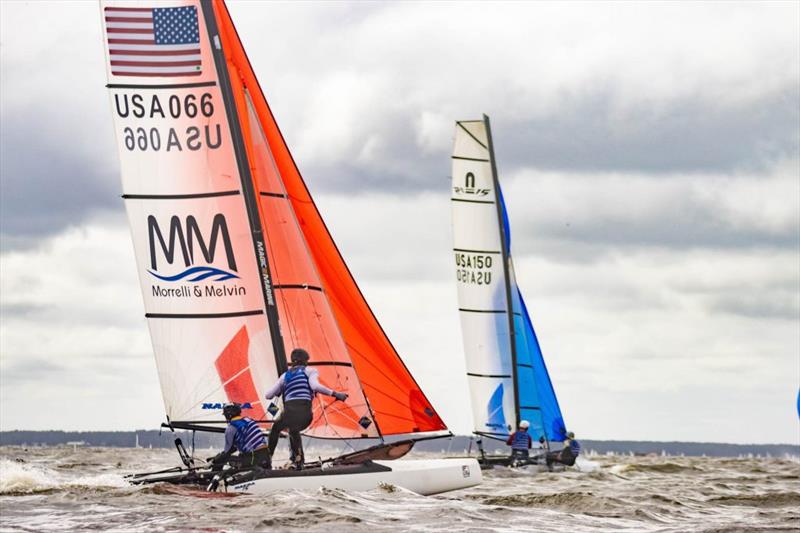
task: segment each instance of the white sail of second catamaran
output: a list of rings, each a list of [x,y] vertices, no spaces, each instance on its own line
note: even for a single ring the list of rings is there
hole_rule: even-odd
[[[460,316],[473,414],[474,434],[505,440],[523,419],[530,423],[529,431],[534,440],[544,437],[545,441],[560,441],[565,439],[565,426],[558,402],[528,313],[515,279],[508,218],[496,170],[489,120],[485,115],[482,120],[456,121],[454,149],[452,159],[452,206],[455,262]]]

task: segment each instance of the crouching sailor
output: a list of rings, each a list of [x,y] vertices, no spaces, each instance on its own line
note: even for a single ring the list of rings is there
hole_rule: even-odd
[[[335,398],[340,401],[347,400],[348,394],[341,392],[336,392],[320,384],[318,370],[308,367],[309,355],[304,349],[294,349],[291,354],[291,368],[280,376],[278,380],[266,393],[266,398],[270,400],[282,394],[283,399],[283,412],[274,422],[268,436],[268,447],[270,458],[274,453],[280,434],[284,430],[288,430],[291,452],[291,460],[295,469],[301,469],[304,463],[304,457],[300,432],[308,427],[312,421],[312,399],[316,393],[321,393]]]
[[[551,452],[547,454],[547,463],[548,467],[552,467],[553,463],[560,463],[569,466],[573,466],[581,451],[580,443],[576,440],[573,432],[568,432],[564,441],[563,448],[557,451]]]
[[[229,463],[235,467],[251,467],[270,468],[270,455],[263,435],[258,425],[252,419],[241,416],[242,411],[240,403],[228,403],[223,406],[223,414],[228,422],[225,432],[225,445],[223,451],[210,459],[214,470],[220,470],[225,463]],[[232,455],[236,451],[240,452],[236,456]]]
[[[510,435],[506,442],[512,448],[511,459],[512,465],[525,462],[529,459],[529,451],[532,446],[532,439],[528,431],[530,425],[528,421],[522,420],[517,431]]]

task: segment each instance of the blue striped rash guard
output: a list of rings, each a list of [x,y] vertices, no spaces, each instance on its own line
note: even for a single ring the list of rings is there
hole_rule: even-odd
[[[266,399],[272,399],[280,395],[288,392],[286,386],[287,380],[293,383],[298,379],[305,377],[313,394],[319,393],[330,396],[334,396],[334,391],[326,387],[319,382],[319,374],[317,369],[307,367],[307,366],[293,368],[282,374],[278,380],[265,394]],[[306,399],[310,400],[312,398],[292,397],[284,397],[284,401],[294,399]],[[292,379],[287,379],[287,374],[293,374]],[[301,373],[305,376],[295,374]]]

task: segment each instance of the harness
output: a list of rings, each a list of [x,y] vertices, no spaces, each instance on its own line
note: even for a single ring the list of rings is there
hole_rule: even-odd
[[[251,418],[239,418],[241,419],[231,420],[230,424],[236,428],[236,432],[234,436],[234,442],[240,453],[250,452],[256,449],[266,445],[264,438],[258,425]]]
[[[299,366],[289,370],[284,374],[283,395],[284,402],[292,400],[305,400],[312,401],[314,393],[311,388],[308,377],[303,366]]]

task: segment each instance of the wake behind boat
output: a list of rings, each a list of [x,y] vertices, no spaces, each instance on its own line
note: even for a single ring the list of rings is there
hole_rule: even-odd
[[[264,402],[266,388],[287,370],[287,354],[297,349],[306,350],[323,386],[342,392],[342,401],[313,397],[312,420],[304,433],[307,437],[338,440],[377,439],[382,443],[366,450],[307,465],[300,472],[269,471],[260,465],[217,471],[199,463],[176,441],[184,466],[132,478],[136,482],[159,481],[257,493],[288,488],[342,487],[362,491],[389,482],[426,495],[479,484],[481,475],[475,460],[394,461],[409,451],[416,440],[448,436],[449,431],[389,341],[353,279],[307,189],[260,88],[223,0],[179,0],[162,2],[106,0],[100,3],[104,22],[108,83],[118,144],[123,190],[165,407],[168,429],[224,432],[223,405],[236,401],[247,417],[267,432],[285,407],[280,401]],[[402,443],[384,444],[386,436],[405,436]]]
[[[452,205],[454,248],[459,308],[473,414],[474,433],[478,438],[481,466],[543,464],[552,441],[564,441],[567,435],[562,415],[531,320],[515,278],[511,249],[510,225],[497,173],[489,119],[484,115],[483,120],[456,121],[454,148],[452,158]],[[528,425],[527,434],[542,446],[536,455],[529,456],[527,452],[514,459],[509,455],[493,456],[485,454],[481,438],[507,441],[521,422]]]

